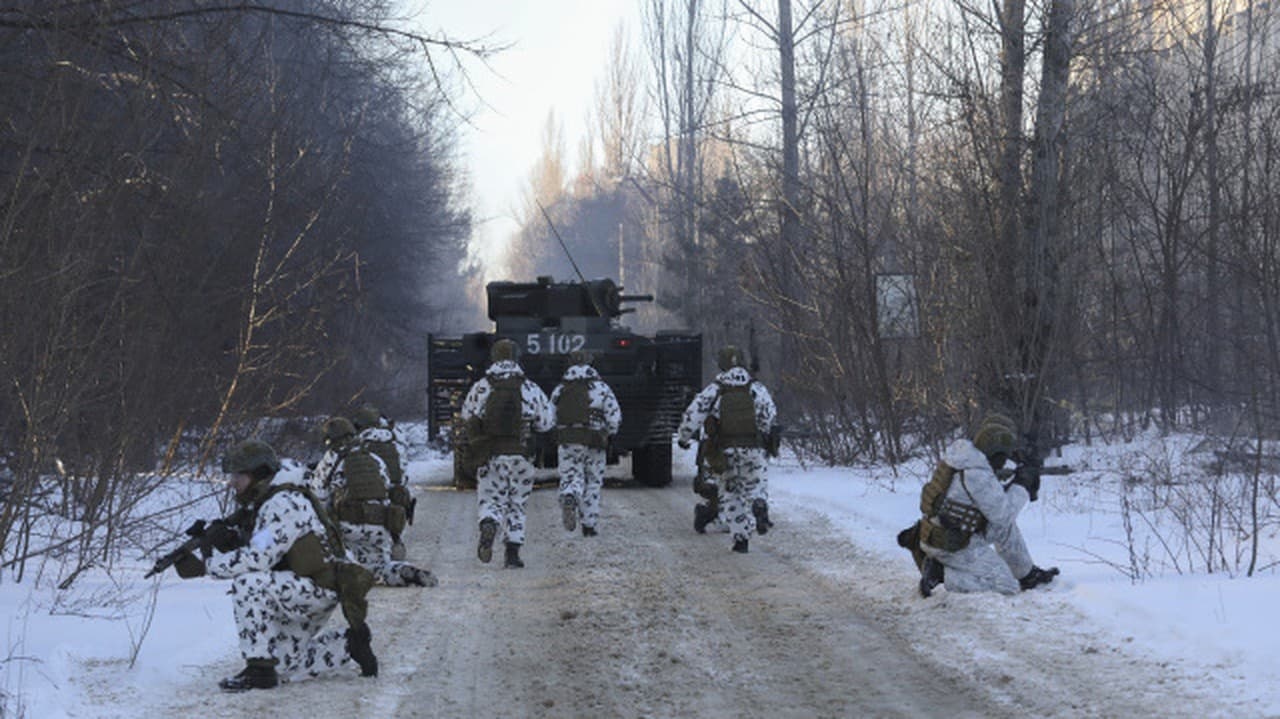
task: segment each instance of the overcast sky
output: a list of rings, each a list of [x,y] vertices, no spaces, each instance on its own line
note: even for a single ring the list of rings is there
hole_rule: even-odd
[[[481,258],[494,258],[496,249],[518,228],[514,217],[527,177],[541,149],[541,137],[548,113],[554,111],[563,128],[571,168],[576,168],[576,154],[596,84],[603,76],[611,36],[620,22],[626,22],[634,42],[639,35],[640,0],[434,0],[417,16],[420,26],[458,39],[490,38],[490,44],[512,44],[510,48],[492,59],[489,70],[473,62],[470,75],[485,104],[473,100],[468,106],[476,109],[471,126],[463,128],[462,158],[471,178],[474,191],[470,201],[476,220],[476,237],[481,245]]]

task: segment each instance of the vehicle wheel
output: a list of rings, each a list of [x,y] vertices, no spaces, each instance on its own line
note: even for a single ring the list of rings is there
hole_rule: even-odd
[[[637,482],[646,486],[657,487],[669,485],[672,480],[672,449],[670,444],[649,445],[632,450],[633,477]]]

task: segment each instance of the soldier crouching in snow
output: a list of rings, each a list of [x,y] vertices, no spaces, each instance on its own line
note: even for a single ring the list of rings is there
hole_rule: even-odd
[[[395,433],[393,424],[374,407],[366,403],[352,415],[352,423],[359,434],[358,439],[362,445],[382,460],[389,478],[388,497],[391,504],[400,507],[408,523],[412,523],[416,502],[408,488],[406,472],[407,467],[405,445]],[[390,556],[392,560],[401,561],[406,558],[407,551],[402,539],[402,532],[389,529],[392,533],[392,546]]]
[[[558,386],[553,390],[550,400],[555,409],[562,518],[565,529],[572,532],[581,516],[581,529],[583,536],[596,536],[609,438],[618,432],[622,418],[620,406],[612,390],[591,365],[591,355],[578,349],[570,355],[570,364]]]
[[[718,364],[721,370],[714,381],[698,394],[686,410],[678,431],[678,445],[688,450],[694,436],[709,418],[715,419],[714,437],[702,438],[715,444],[714,449],[707,452],[707,461],[720,481],[719,492],[722,514],[727,519],[734,541],[733,552],[748,553],[749,539],[754,531],[764,535],[772,525],[768,518],[766,440],[773,432],[777,411],[769,391],[746,370],[740,349],[727,345],[718,353]],[[696,524],[705,517],[696,514]]]
[[[222,680],[219,686],[228,691],[274,688],[282,675],[316,676],[356,662],[364,676],[377,675],[377,661],[370,647],[370,631],[362,618],[346,630],[323,628],[339,602],[339,558],[345,556],[335,528],[324,519],[316,499],[304,488],[302,470],[283,472],[274,450],[264,442],[251,440],[239,444],[223,458],[222,470],[230,475],[240,508],[243,545],[228,552],[213,551],[202,564],[193,554],[184,559],[183,577],[207,573],[214,578],[231,579],[235,621],[246,666],[239,674]],[[233,533],[235,529],[222,524],[219,531]],[[227,544],[210,537],[212,547]]]
[[[392,559],[393,538],[403,531],[406,521],[405,509],[389,501],[390,478],[383,460],[361,441],[352,422],[342,417],[332,417],[323,424],[323,432],[327,450],[315,471],[323,474],[322,484],[329,499],[331,516],[338,520],[345,546],[357,562],[373,573],[379,582],[388,586],[408,586],[435,587],[439,581],[428,571],[405,562]]]
[[[482,462],[477,469],[477,496],[480,534],[477,552],[479,560],[488,564],[492,557],[492,546],[500,528],[505,531],[506,552],[504,567],[519,568],[525,566],[518,553],[525,540],[525,508],[533,487],[534,467],[526,455],[529,445],[529,431],[546,432],[554,427],[554,414],[546,396],[536,384],[526,379],[523,370],[517,361],[518,347],[511,340],[503,339],[493,343],[490,354],[491,363],[484,376],[471,387],[462,405],[461,418],[465,422],[473,459]]]
[[[1033,474],[1018,474],[1006,488],[995,475],[1013,453],[1015,433],[1011,421],[998,415],[986,418],[972,441],[961,439],[950,444],[932,477],[922,490],[921,507],[925,516],[916,527],[921,574],[920,592],[927,597],[939,582],[953,592],[996,591],[1011,595],[1049,582],[1059,573],[1057,567],[1044,570],[1034,565],[1015,520],[1023,507],[1037,496],[1039,478]]]

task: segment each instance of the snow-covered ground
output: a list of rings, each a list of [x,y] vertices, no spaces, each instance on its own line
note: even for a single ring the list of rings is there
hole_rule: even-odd
[[[1170,676],[1194,678],[1252,716],[1280,716],[1280,654],[1270,613],[1280,595],[1276,561],[1280,553],[1274,498],[1263,496],[1270,523],[1264,526],[1255,576],[1246,577],[1249,544],[1230,541],[1210,551],[1205,543],[1241,518],[1216,519],[1217,532],[1186,533],[1172,517],[1201,495],[1186,492],[1185,470],[1202,459],[1187,452],[1193,441],[1147,438],[1119,446],[1070,447],[1050,464],[1068,464],[1080,470],[1068,477],[1045,477],[1040,500],[1024,511],[1020,524],[1037,564],[1062,568],[1062,577],[1033,596],[948,597],[944,591],[924,600],[907,591],[915,571],[907,554],[895,545],[895,534],[917,516],[918,490],[931,469],[926,461],[896,468],[805,468],[792,458],[773,465],[771,479],[773,514],[779,523],[821,522],[867,552],[881,556],[890,569],[873,579],[903,601],[936,606],[939,612],[1014,610],[1024,622],[1027,641],[1051,641],[1064,632],[1086,633],[1100,643],[1097,652],[1117,648],[1168,667]],[[117,562],[110,572],[88,572],[68,591],[58,592],[52,566],[39,576],[33,570],[20,585],[8,573],[0,591],[4,646],[0,651],[0,717],[93,717],[126,714],[130,707],[156,706],[176,687],[213,683],[240,663],[225,583],[206,580],[182,582],[171,571],[158,580],[141,581],[150,559],[137,554]],[[448,458],[423,452],[410,467],[411,479],[446,473]],[[1160,495],[1124,478],[1165,470],[1170,485]],[[169,526],[177,528],[211,509],[210,502],[194,504],[185,516],[171,518]],[[1201,556],[1219,557],[1208,574]],[[188,489],[192,497],[208,491],[205,483]],[[687,454],[676,459],[690,473]],[[1219,494],[1239,489],[1223,483]]]

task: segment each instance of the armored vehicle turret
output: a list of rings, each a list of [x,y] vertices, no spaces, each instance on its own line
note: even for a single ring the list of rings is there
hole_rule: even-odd
[[[491,345],[499,339],[512,339],[521,349],[520,362],[527,376],[550,394],[568,366],[570,353],[583,349],[594,355],[594,367],[615,392],[623,413],[623,423],[609,451],[609,463],[630,454],[634,480],[658,487],[671,482],[671,441],[684,409],[701,387],[702,346],[700,334],[664,330],[652,335],[635,334],[619,318],[636,310],[624,304],[652,301],[652,295],[626,295],[610,278],[575,282],[555,282],[551,277],[540,277],[534,282],[490,282],[486,288],[489,318],[494,322],[493,331],[466,334],[461,337],[429,337],[428,413],[431,436],[452,444],[455,460],[454,483],[461,487],[475,486],[475,478],[467,463],[467,438],[458,414],[468,388],[484,374]],[[554,438],[537,436],[534,451],[537,465],[547,467],[556,465]]]

